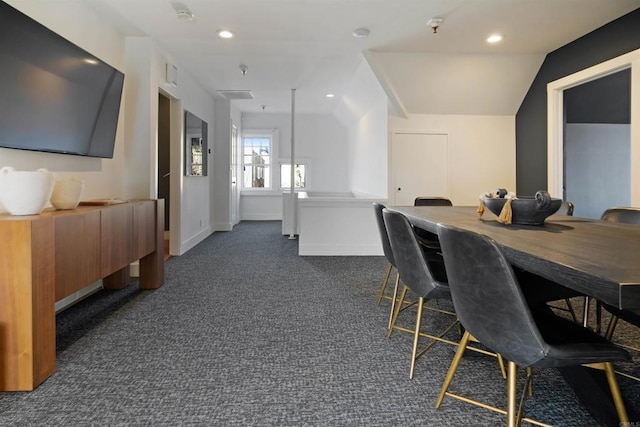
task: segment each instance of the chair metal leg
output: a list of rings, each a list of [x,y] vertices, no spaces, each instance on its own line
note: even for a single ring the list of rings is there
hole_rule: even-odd
[[[417,310],[414,335],[411,361],[409,378],[413,379],[415,367],[417,351],[418,347],[420,332],[424,299],[423,297],[419,297],[417,306]]]
[[[604,368],[611,392],[615,407],[619,417],[620,425],[628,425],[629,420],[616,377],[612,363],[608,362],[603,362]]]
[[[377,304],[379,305],[385,294],[385,293],[388,283],[389,278],[393,267],[391,263],[389,263],[386,272],[381,288],[378,295]]]
[[[394,310],[390,326],[387,335],[389,339],[393,332],[397,318],[402,308],[406,294],[409,288],[405,285],[398,300],[395,303],[395,310]],[[399,275],[397,280],[399,281]]]
[[[588,327],[588,319],[589,311],[590,299],[589,295],[584,297],[583,314],[583,327]]]
[[[394,321],[394,317],[395,309],[397,302],[397,296],[399,285],[400,280],[400,276],[398,272],[395,280],[391,306],[390,311],[388,326],[388,334],[390,333],[389,332],[392,328],[392,322]]]
[[[457,350],[453,360],[447,373],[442,387],[439,394],[435,404],[436,409],[440,407],[444,397],[454,377],[460,362],[461,361],[471,336],[469,332],[465,331],[460,342]]]
[[[611,340],[619,319],[616,315],[612,315],[606,331],[604,336],[607,340]]]
[[[570,299],[568,298],[564,299],[565,303],[574,323],[578,323],[578,320],[574,309]]]
[[[516,427],[517,423],[516,421],[517,415],[516,409],[517,393],[517,365],[513,362],[509,361],[508,364],[507,392],[507,427]]]

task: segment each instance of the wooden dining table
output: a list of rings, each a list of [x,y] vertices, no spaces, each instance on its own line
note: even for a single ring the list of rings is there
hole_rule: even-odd
[[[495,240],[507,258],[513,265],[614,306],[627,309],[640,309],[640,229],[638,225],[623,224],[563,215],[552,215],[541,225],[535,226],[498,223],[496,216],[487,209],[482,216],[477,215],[477,207],[388,206],[388,209],[404,214],[413,226],[435,233],[440,223],[483,234]],[[582,367],[559,369],[562,375],[584,405],[600,424],[615,426],[619,424],[604,375],[600,371]],[[631,419],[640,419],[640,408],[637,402],[625,401]]]
[[[438,223],[446,224],[482,234],[494,239],[508,259],[513,265],[614,306],[627,309],[640,309],[640,227],[636,225],[613,223],[579,217],[556,215],[549,216],[541,226],[506,224],[498,223],[497,218],[487,209],[481,217],[477,213],[477,207],[390,206],[389,209],[403,213],[414,226],[436,233]]]

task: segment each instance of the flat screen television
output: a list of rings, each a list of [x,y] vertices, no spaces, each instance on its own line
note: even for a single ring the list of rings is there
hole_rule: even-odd
[[[4,2],[0,1],[0,147],[60,153],[112,159],[124,80],[124,74],[85,51]]]

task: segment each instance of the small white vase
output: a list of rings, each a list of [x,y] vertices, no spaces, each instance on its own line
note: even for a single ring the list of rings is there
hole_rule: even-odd
[[[43,210],[51,195],[54,184],[54,177],[47,169],[39,169],[36,171],[17,171],[12,167],[7,166],[0,169],[0,201],[9,213],[13,215],[33,215],[38,214]]]
[[[51,204],[58,210],[63,210],[74,209],[78,206],[84,186],[84,181],[74,178],[65,178],[56,180],[50,200]]]

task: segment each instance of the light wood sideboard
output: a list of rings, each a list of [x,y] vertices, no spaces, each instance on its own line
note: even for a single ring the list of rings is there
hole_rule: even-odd
[[[56,342],[55,319],[55,303],[98,280],[103,279],[103,287],[111,289],[121,289],[129,279],[129,264],[139,259],[140,268],[139,287],[145,289],[159,288],[164,281],[164,200],[137,200],[121,204],[105,206],[81,206],[73,210],[63,211],[46,210],[39,215],[23,216],[0,215],[0,391],[29,391],[34,389],[55,371]]]

